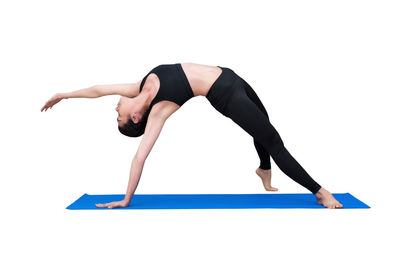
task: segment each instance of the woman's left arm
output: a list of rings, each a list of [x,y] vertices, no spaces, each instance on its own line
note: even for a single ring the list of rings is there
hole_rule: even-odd
[[[74,98],[96,98],[108,95],[115,95],[115,94],[132,98],[139,94],[139,87],[141,80],[137,83],[116,84],[102,85],[97,85],[82,89],[70,92],[64,93],[58,93],[48,100],[45,104],[41,109],[41,111],[45,110],[46,111],[53,106],[59,102],[63,99]]]
[[[123,84],[117,84],[97,85],[67,93],[63,93],[64,98],[96,98],[108,95],[119,95],[129,97],[134,97],[139,94],[139,88],[138,83],[127,83]]]
[[[116,84],[98,85],[93,86],[93,90],[97,93],[98,97],[109,95],[119,95],[132,98],[138,95],[139,93],[139,88],[140,82],[135,83]]]

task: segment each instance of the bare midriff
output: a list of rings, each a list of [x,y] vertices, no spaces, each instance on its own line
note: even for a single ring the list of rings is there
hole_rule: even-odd
[[[222,72],[221,68],[215,66],[205,65],[193,63],[180,63],[183,69],[195,96],[200,96],[198,95],[206,96],[212,85],[218,77]]]

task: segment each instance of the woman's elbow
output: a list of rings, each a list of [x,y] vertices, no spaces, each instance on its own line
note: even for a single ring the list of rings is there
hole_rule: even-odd
[[[90,87],[91,91],[91,93],[93,96],[98,97],[102,96],[102,86],[100,85],[94,85]]]

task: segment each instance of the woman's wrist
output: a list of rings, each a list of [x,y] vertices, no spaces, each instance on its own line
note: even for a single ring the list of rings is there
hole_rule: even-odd
[[[68,99],[70,97],[69,93],[60,93],[60,96],[64,99]]]
[[[125,196],[125,197],[122,201],[128,205],[130,204],[131,200],[131,198],[129,198]]]

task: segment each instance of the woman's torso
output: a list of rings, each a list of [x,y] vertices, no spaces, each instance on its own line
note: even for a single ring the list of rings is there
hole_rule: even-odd
[[[206,96],[212,85],[222,72],[221,67],[205,65],[193,63],[182,63],[180,64],[189,84],[187,87],[194,94],[185,99],[198,96]],[[163,82],[163,77],[157,77],[163,75],[159,75],[150,72],[145,78],[144,84],[142,79],[141,83],[143,91],[149,90],[151,97],[151,101],[155,101],[156,103],[149,107],[158,111],[162,110],[168,113],[167,116],[169,116],[181,107],[180,103],[184,101],[174,101],[172,96],[168,97],[168,100],[165,100],[159,95],[166,92],[159,92],[160,86]],[[172,94],[175,92],[171,91],[166,93]]]

